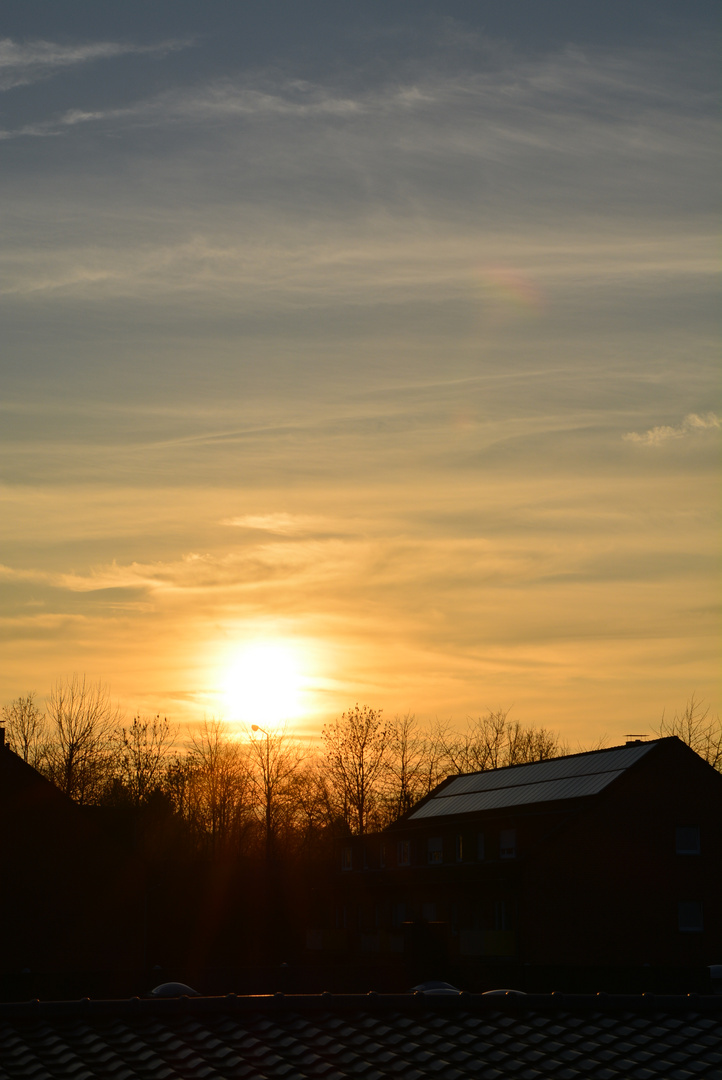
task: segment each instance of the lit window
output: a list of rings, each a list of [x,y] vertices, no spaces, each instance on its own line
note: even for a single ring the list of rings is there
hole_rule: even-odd
[[[409,866],[411,861],[410,854],[410,840],[400,840],[397,845],[397,864],[400,866]]]
[[[702,903],[699,901],[681,901],[678,905],[678,926],[680,931],[685,932],[702,932],[704,928],[703,923],[703,918]]]
[[[429,864],[441,864],[443,861],[443,838],[439,837],[432,837],[428,839],[428,860]]]
[[[352,869],[353,864],[352,849],[349,844],[342,849],[342,870],[347,871]]]
[[[681,854],[685,854],[696,855],[700,854],[700,830],[698,826],[685,826],[676,828],[676,853]]]
[[[500,853],[500,858],[504,859],[516,857],[516,832],[513,828],[506,830],[501,830],[500,835],[499,849]]]

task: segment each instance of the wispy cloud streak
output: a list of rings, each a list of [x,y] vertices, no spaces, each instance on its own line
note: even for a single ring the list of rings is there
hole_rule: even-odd
[[[130,55],[161,55],[189,47],[191,41],[171,40],[154,45],[143,45],[115,42],[95,42],[66,45],[51,41],[39,40],[19,42],[6,38],[0,40],[0,90],[7,90],[20,86],[31,84],[50,77],[62,70],[99,61]]]
[[[718,430],[722,425],[721,418],[710,412],[703,415],[689,413],[679,425],[658,425],[642,433],[630,432],[623,436],[624,440],[649,446],[658,446],[673,440],[678,440],[712,430]]]

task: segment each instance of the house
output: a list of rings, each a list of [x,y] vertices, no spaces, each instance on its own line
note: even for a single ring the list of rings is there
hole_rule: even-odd
[[[722,961],[722,777],[675,736],[449,778],[383,833],[345,842],[326,924],[308,945],[328,945],[344,963],[395,966],[410,979],[444,976],[469,989],[498,985],[537,989],[572,988],[687,988],[703,986],[707,965]]]
[[[22,986],[56,985],[60,974],[71,984],[75,975],[83,976],[85,987],[89,978],[119,968],[134,969],[143,963],[143,912],[140,868],[121,853],[84,807],[80,807],[10,749],[0,728],[0,922],[4,929],[0,946],[0,995],[15,994]]]

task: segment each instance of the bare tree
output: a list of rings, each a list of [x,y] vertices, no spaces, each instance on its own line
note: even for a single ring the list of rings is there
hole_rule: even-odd
[[[525,726],[516,721],[507,724],[507,735],[506,764],[513,765],[545,760],[562,754],[565,750],[557,734],[542,727]]]
[[[558,735],[544,728],[535,728],[508,719],[508,710],[498,709],[476,719],[464,734],[442,733],[443,744],[453,771],[460,774],[543,760],[557,756],[565,751]]]
[[[218,851],[229,846],[238,837],[247,816],[247,799],[249,783],[247,764],[241,747],[238,742],[229,738],[225,726],[218,720],[204,721],[198,733],[191,738],[187,755],[186,794],[189,816],[193,825],[206,839],[212,851]]]
[[[296,842],[300,847],[312,845],[328,835],[329,827],[333,833],[336,811],[329,786],[324,775],[323,759],[317,751],[307,751],[293,778],[291,795],[294,800],[294,821],[296,833]],[[343,831],[347,830],[344,822]]]
[[[118,706],[113,704],[107,687],[100,683],[91,683],[83,676],[74,675],[56,683],[47,700],[47,712],[53,728],[47,756],[47,773],[63,792],[81,804],[97,802],[100,798],[111,769],[112,740],[122,716]]]
[[[425,734],[412,714],[407,713],[402,716],[396,716],[388,729],[388,751],[385,769],[385,788],[388,819],[395,820],[407,811],[441,781],[445,775],[446,759],[442,740],[438,735],[438,731]]]
[[[170,751],[177,735],[177,729],[172,730],[167,719],[157,716],[150,720],[136,716],[129,728],[122,727],[115,736],[115,768],[118,778],[136,806],[143,804],[151,793],[161,784]]]
[[[266,858],[271,859],[274,853],[279,833],[282,827],[292,828],[298,794],[296,781],[305,752],[298,742],[290,739],[284,729],[270,733],[257,725],[252,725],[252,731],[260,734],[261,738],[250,738],[248,744],[251,789],[254,803],[263,822]]]
[[[25,697],[20,696],[3,708],[2,712],[8,744],[25,762],[36,768],[41,764],[45,751],[44,741],[45,737],[45,716],[36,705],[34,692],[30,692]]]
[[[382,800],[381,784],[388,753],[387,739],[388,730],[381,717],[381,710],[357,705],[323,728],[325,779],[330,803],[334,806],[337,816],[342,817],[351,832],[361,835],[380,823]]]
[[[677,736],[709,764],[719,771],[722,771],[722,722],[719,716],[710,716],[710,706],[692,695],[681,713],[675,712],[674,717],[670,720],[663,715],[659,726],[654,733],[661,737]]]

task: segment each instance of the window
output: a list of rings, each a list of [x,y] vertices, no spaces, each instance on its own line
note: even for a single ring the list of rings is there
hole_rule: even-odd
[[[342,871],[350,871],[353,867],[352,847],[348,845],[343,847],[342,852]]]
[[[392,927],[399,927],[406,921],[406,906],[404,902],[395,902],[392,907]]]
[[[511,902],[504,899],[494,901],[494,929],[498,931],[507,931],[512,929],[512,909]]]
[[[696,855],[700,854],[700,830],[698,826],[685,826],[676,828],[676,854]]]
[[[501,859],[516,857],[516,832],[513,828],[500,831],[499,852]]]
[[[484,832],[477,833],[477,861],[484,861],[485,857],[485,841]]]
[[[455,847],[456,859],[457,862],[462,862],[464,853],[463,848],[463,838],[462,834],[457,834]]]
[[[678,905],[678,927],[681,932],[702,932],[704,928],[703,923],[703,916],[702,903],[699,901],[680,901]]]
[[[441,864],[443,861],[443,837],[429,837],[427,844],[428,860],[429,864]]]
[[[400,866],[409,866],[411,861],[410,854],[410,840],[400,840],[397,844],[397,864]]]

